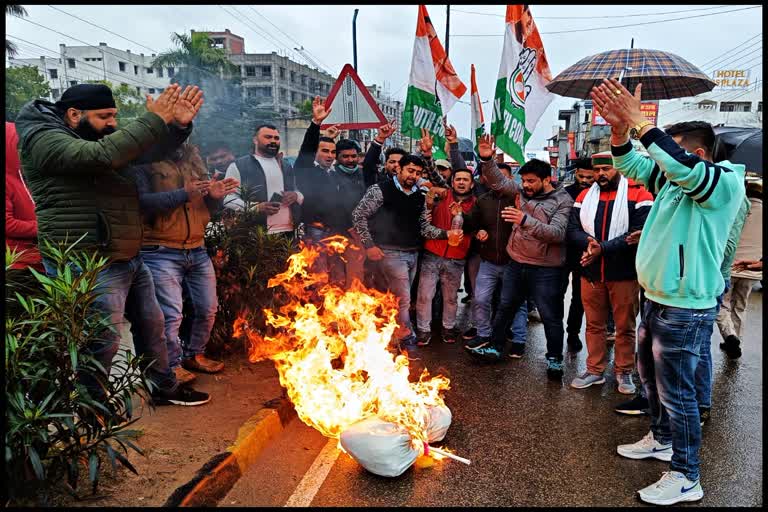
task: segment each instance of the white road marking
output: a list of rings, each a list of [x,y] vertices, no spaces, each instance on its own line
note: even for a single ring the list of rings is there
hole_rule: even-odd
[[[308,507],[324,482],[340,453],[338,446],[338,440],[334,439],[329,439],[327,443],[318,455],[311,466],[302,479],[293,493],[284,506],[287,507]]]

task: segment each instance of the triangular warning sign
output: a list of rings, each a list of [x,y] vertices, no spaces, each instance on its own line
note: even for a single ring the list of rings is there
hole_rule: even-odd
[[[388,122],[384,115],[377,105],[374,99],[350,64],[345,64],[337,80],[331,89],[325,103],[326,108],[332,109],[331,113],[324,121],[320,128],[325,128],[338,124],[340,129],[362,129],[377,128]]]

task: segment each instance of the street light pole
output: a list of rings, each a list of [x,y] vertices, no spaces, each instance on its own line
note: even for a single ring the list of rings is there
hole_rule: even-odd
[[[353,19],[353,66],[356,72],[358,68],[357,63],[357,55],[356,32],[356,20],[359,10],[360,9],[355,9]]]
[[[449,43],[450,21],[450,5],[446,5],[446,27],[445,42],[445,46],[446,56],[450,55],[449,54]]]

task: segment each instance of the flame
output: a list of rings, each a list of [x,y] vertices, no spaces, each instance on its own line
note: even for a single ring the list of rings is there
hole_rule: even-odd
[[[302,421],[330,438],[338,438],[343,431],[354,423],[374,415],[408,429],[415,441],[425,442],[430,406],[444,405],[441,391],[449,389],[449,379],[441,375],[431,377],[425,368],[417,382],[409,382],[408,356],[390,351],[389,343],[397,327],[397,298],[390,294],[367,288],[357,280],[347,291],[328,283],[327,275],[312,273],[310,269],[322,250],[342,254],[350,242],[343,236],[326,238],[323,248],[302,245],[301,251],[289,257],[287,270],[269,280],[268,286],[287,292],[288,303],[276,312],[265,308],[267,332],[263,335],[250,328],[243,315],[234,322],[234,337],[247,337],[249,344],[249,361],[254,362],[269,358],[275,363],[281,382]]]

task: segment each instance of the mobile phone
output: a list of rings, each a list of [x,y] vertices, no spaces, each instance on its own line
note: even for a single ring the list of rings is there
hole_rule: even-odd
[[[270,202],[277,203],[282,203],[283,199],[283,195],[280,193],[274,193],[271,198],[270,201]]]

